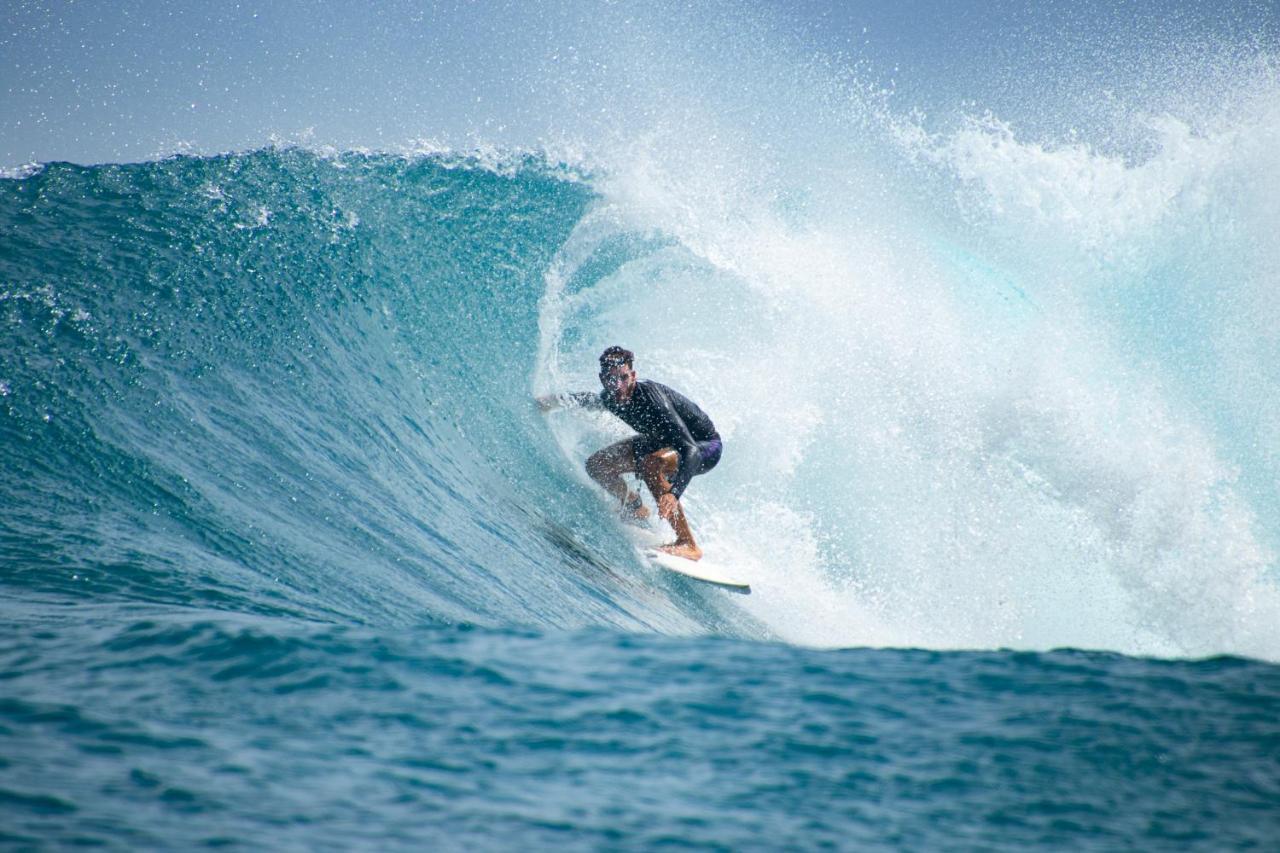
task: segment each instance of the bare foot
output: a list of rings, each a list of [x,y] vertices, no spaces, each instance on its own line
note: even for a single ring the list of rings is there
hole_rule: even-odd
[[[676,543],[674,544],[660,546],[658,550],[671,555],[693,561],[698,561],[702,556],[702,552],[700,548],[694,544],[684,544]]]

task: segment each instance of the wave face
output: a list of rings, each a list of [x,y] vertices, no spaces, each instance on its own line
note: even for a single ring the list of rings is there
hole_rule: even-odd
[[[534,164],[513,161],[507,172],[432,159],[351,156],[327,159],[299,151],[268,150],[244,155],[89,168],[58,165],[0,186],[7,244],[3,266],[3,384],[6,514],[0,525],[6,583],[14,596],[164,603],[359,623],[398,624],[432,621],[567,627],[596,624],[690,631],[715,621],[713,615],[691,620],[668,601],[655,608],[645,587],[619,570],[637,568],[585,489],[571,489],[530,402],[528,375],[537,347],[537,312],[544,271],[590,201],[590,190]]]
[[[89,168],[55,165],[1,184],[7,243],[3,272],[5,492],[16,510],[0,522],[10,584],[27,593],[163,602],[364,623],[446,622],[571,627],[602,624],[678,632],[724,632],[826,646],[1100,648],[1140,654],[1280,656],[1280,597],[1275,576],[1276,401],[1269,287],[1274,284],[1275,89],[1262,89],[1255,119],[1210,134],[1168,120],[1154,127],[1156,150],[1138,164],[1082,146],[1030,144],[992,118],[941,135],[883,115],[850,167],[798,186],[814,151],[757,162],[743,151],[698,153],[654,137],[573,170],[533,157],[319,155],[295,149]],[[589,451],[625,433],[607,418],[535,414],[531,394],[592,387],[594,355],[616,341],[639,352],[641,372],[681,388],[712,413],[728,443],[724,463],[688,495],[695,526],[717,558],[751,577],[759,594],[741,607],[663,583],[637,561],[580,466]],[[884,197],[866,202],[866,164],[897,158]],[[738,164],[731,175],[707,167],[716,158]]]
[[[1240,654],[1280,660],[1280,423],[1275,304],[1280,92],[1270,15],[1092,16],[1086,33],[1055,12],[1011,14],[1038,33],[1039,51],[1020,45],[957,78],[987,97],[925,115],[777,10],[754,15],[620,7],[555,20],[575,49],[548,57],[522,37],[533,109],[552,123],[539,154],[335,155],[288,149],[117,166],[23,168],[0,184],[6,241],[0,268],[6,494],[21,509],[0,523],[17,582],[43,592],[221,603],[231,609],[345,619],[727,631],[822,646],[1093,648],[1162,656]],[[680,388],[705,406],[728,439],[723,465],[688,494],[696,530],[765,593],[739,608],[663,586],[634,559],[580,468],[586,453],[622,432],[606,420],[533,414],[531,394],[592,387],[594,356],[614,342],[638,352],[642,373]],[[1009,20],[1002,13],[972,21],[972,38],[995,38]],[[948,82],[939,77],[917,104],[947,104]]]

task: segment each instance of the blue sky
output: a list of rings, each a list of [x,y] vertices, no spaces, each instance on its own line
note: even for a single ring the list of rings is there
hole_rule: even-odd
[[[1189,51],[1278,53],[1277,3],[1248,0],[1226,4],[1155,2],[976,2],[904,1],[661,4],[590,2],[381,2],[368,6],[319,0],[89,3],[64,1],[11,3],[0,39],[0,166],[64,159],[81,162],[148,159],[178,150],[209,152],[262,146],[273,140],[393,150],[420,138],[461,147],[481,142],[534,145],[547,135],[580,126],[583,114],[627,108],[646,86],[696,89],[711,65],[726,79],[748,64],[758,81],[771,64],[820,61],[865,83],[894,88],[897,108],[939,110],[986,108],[1001,114],[1034,97],[1056,98],[1066,107],[1099,91],[1149,87]]]

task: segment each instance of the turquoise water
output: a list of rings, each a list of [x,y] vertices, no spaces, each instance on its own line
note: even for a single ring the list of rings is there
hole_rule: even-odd
[[[1007,120],[979,113],[942,126],[889,108],[881,94],[807,85],[772,114],[675,103],[642,134],[521,151],[350,153],[283,147],[94,167],[50,162],[0,179],[0,836],[7,847],[350,849],[1200,848],[1269,847],[1280,834],[1280,582],[1276,570],[1280,422],[1275,325],[1278,103],[1273,65],[1239,68],[1219,97],[1139,116],[1104,142],[1028,135]],[[637,351],[639,372],[684,390],[713,416],[727,443],[723,463],[689,490],[687,508],[707,553],[752,582],[748,599],[662,574],[639,558],[580,463],[622,427],[596,414],[536,411],[535,394],[591,388],[595,354],[615,342]],[[767,107],[788,81],[750,93]]]
[[[960,848],[1188,849],[1269,848],[1276,836],[1275,724],[1280,677],[1273,665],[1230,658],[1171,663],[1084,652],[816,651],[782,645],[588,630],[568,632],[428,626],[397,630],[123,605],[68,607],[52,605],[5,625],[2,650],[8,683],[1,707],[6,845],[310,849],[535,848],[599,849]]]

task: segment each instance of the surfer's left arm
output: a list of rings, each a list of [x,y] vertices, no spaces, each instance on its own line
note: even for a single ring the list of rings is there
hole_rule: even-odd
[[[535,398],[541,412],[547,412],[560,408],[579,407],[589,409],[602,409],[603,405],[599,393],[591,392],[574,392],[566,394],[555,394],[540,396]]]

